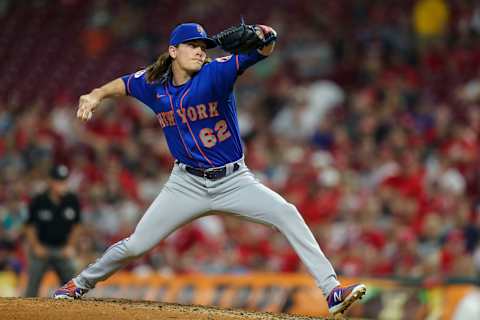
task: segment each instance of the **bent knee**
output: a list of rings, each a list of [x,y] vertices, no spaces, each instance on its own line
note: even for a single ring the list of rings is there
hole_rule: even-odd
[[[290,224],[298,220],[304,221],[296,207],[293,204],[289,203],[284,203],[286,204],[282,204],[281,208],[279,209],[277,214],[275,214],[275,223],[277,226],[281,226],[286,224]]]
[[[298,210],[295,205],[292,204],[288,202],[284,205],[284,210],[286,214],[287,215],[292,216],[292,215],[296,216],[301,217],[301,216]]]
[[[128,238],[124,240],[125,242],[125,246],[126,254],[128,257],[135,258],[142,256],[148,249],[139,241],[134,238]]]

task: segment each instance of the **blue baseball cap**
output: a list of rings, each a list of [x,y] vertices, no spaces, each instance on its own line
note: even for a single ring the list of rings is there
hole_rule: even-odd
[[[205,42],[207,46],[207,49],[213,48],[217,46],[216,42],[212,39],[208,37],[206,32],[204,28],[200,25],[196,23],[184,23],[177,26],[171,33],[169,45],[177,46],[181,43],[184,43],[189,41],[200,40]]]

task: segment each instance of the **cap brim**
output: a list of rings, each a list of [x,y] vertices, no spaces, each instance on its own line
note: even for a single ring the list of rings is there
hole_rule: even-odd
[[[209,49],[217,47],[217,43],[212,39],[207,37],[195,37],[187,39],[182,42],[183,43],[191,41],[200,40],[205,42],[207,46],[206,48]]]

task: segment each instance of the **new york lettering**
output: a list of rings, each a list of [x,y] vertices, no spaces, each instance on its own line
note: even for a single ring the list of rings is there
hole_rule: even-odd
[[[211,118],[219,116],[218,107],[218,102],[214,101],[207,104],[201,104],[194,106],[190,106],[186,108],[177,109],[176,112],[181,119],[182,123],[193,122],[200,120]],[[162,128],[176,125],[174,116],[172,110],[164,112],[157,113],[157,118]]]

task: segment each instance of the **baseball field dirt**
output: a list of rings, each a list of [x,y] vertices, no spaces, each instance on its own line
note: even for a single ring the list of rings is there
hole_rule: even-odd
[[[238,320],[242,319],[281,320],[291,320],[295,319],[304,320],[319,320],[325,318],[306,317],[283,314],[259,313],[237,310],[212,307],[183,305],[144,301],[136,301],[117,299],[88,299],[71,301],[57,300],[45,298],[0,298],[0,319],[5,320],[116,320],[153,320],[161,319],[178,320],[182,319],[215,320]]]

